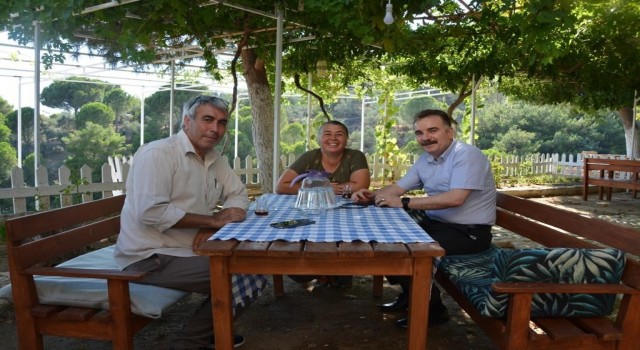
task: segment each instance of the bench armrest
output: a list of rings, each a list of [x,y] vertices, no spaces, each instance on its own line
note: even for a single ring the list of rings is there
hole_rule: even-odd
[[[491,285],[494,292],[514,294],[517,293],[576,293],[599,294],[639,294],[640,290],[631,287],[623,284],[579,284],[557,283],[526,283],[504,282],[498,282]]]
[[[58,276],[63,277],[90,278],[135,281],[140,280],[147,272],[131,271],[126,271],[110,269],[88,269],[76,268],[54,267],[30,267],[22,271],[22,273],[30,275]]]

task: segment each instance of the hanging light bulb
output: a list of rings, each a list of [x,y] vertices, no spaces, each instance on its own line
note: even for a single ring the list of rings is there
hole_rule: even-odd
[[[384,17],[383,22],[388,25],[392,24],[394,22],[394,18],[392,12],[393,5],[391,4],[391,0],[388,0],[388,4],[386,6],[386,13]]]

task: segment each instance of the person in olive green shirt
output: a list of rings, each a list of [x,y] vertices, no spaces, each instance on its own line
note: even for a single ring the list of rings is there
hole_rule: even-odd
[[[361,189],[368,189],[370,182],[370,174],[366,156],[361,151],[347,148],[348,130],[344,124],[338,121],[333,120],[325,123],[320,127],[318,137],[320,148],[308,151],[298,157],[281,176],[276,187],[276,193],[296,195],[301,187],[301,182],[292,183],[297,176],[311,170],[323,171],[328,173],[328,178],[331,182],[334,192],[338,195],[348,195]],[[352,276],[324,276],[302,275],[291,275],[290,278],[297,282],[305,284],[315,279],[321,284],[342,287],[347,287],[351,285]]]
[[[370,184],[370,174],[366,156],[361,151],[347,148],[348,130],[344,124],[338,121],[333,120],[325,123],[320,127],[318,138],[321,148],[308,151],[301,155],[281,176],[276,187],[276,193],[283,194],[297,194],[301,184],[292,182],[297,176],[310,170],[317,170],[329,173],[328,177],[336,194],[341,195],[346,191],[351,193],[361,189],[367,189]]]

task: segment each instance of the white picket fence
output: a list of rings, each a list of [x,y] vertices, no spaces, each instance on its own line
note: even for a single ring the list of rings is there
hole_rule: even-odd
[[[85,165],[80,171],[80,177],[83,183],[71,183],[70,178],[70,170],[65,166],[58,168],[58,179],[50,183],[46,167],[38,168],[38,186],[30,187],[25,184],[22,169],[17,167],[12,170],[11,177],[12,187],[0,189],[0,201],[12,199],[13,213],[23,213],[27,211],[27,199],[36,198],[38,208],[45,210],[51,207],[53,200],[62,207],[72,205],[74,201],[85,202],[93,200],[94,193],[101,193],[100,197],[110,197],[124,192],[126,180],[131,160],[130,158],[111,158],[101,167],[102,183],[91,183],[93,169]],[[583,154],[573,155],[539,154],[525,157],[509,156],[494,160],[499,162],[502,167],[502,176],[510,176],[526,174],[553,174],[580,177],[582,173]],[[371,172],[372,182],[377,183],[390,183],[398,179],[405,174],[408,168],[416,161],[419,156],[407,157],[403,158],[398,156],[387,159],[367,155]],[[250,188],[256,188],[260,186],[259,170],[253,157],[249,156],[243,160],[239,158],[234,159],[232,165],[235,171],[244,183]],[[295,155],[281,156],[281,166],[283,170],[296,159]],[[588,155],[609,158],[627,158],[619,155]]]

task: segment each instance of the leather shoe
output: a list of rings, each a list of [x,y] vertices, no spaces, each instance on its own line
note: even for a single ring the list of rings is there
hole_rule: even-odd
[[[430,311],[429,316],[429,327],[438,325],[446,323],[449,319],[449,315],[447,309],[442,309],[442,310],[435,312]],[[408,325],[407,326],[408,321],[407,318],[398,319],[395,324],[398,328],[407,329]]]
[[[406,294],[402,293],[395,298],[393,302],[382,304],[379,305],[379,309],[384,312],[392,312],[405,311],[408,307],[409,302],[408,297]]]

